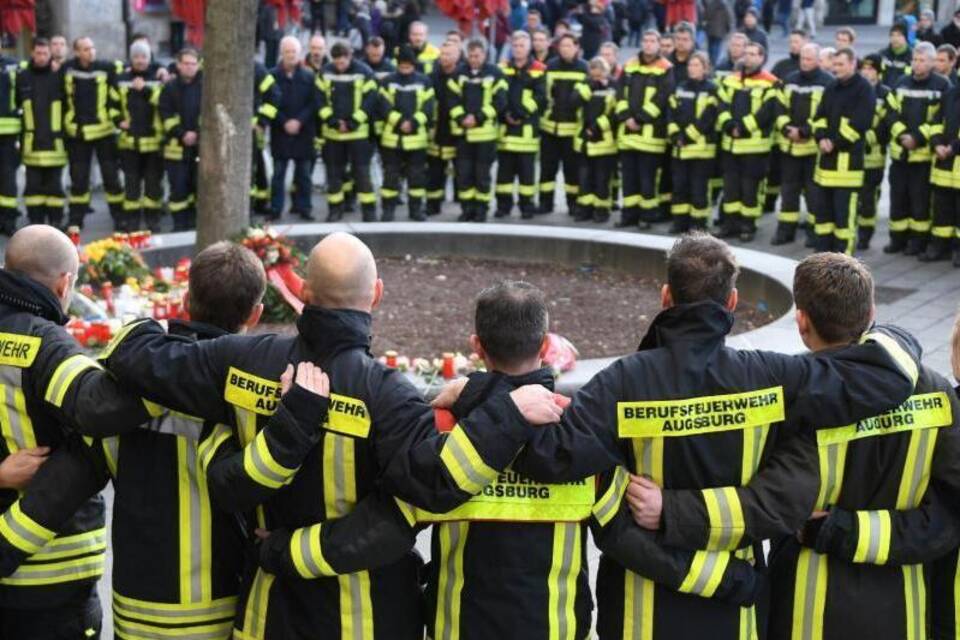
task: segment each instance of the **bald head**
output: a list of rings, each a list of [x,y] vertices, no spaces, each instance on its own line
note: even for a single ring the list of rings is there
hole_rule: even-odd
[[[77,249],[66,235],[54,227],[45,225],[29,225],[14,233],[7,246],[5,256],[5,268],[20,272],[53,290],[63,274],[78,274],[79,264]]]
[[[327,308],[353,309],[369,312],[379,301],[381,287],[378,280],[376,262],[370,249],[356,237],[339,231],[327,236],[314,247],[310,254],[307,269],[307,284],[311,298],[311,304]]]

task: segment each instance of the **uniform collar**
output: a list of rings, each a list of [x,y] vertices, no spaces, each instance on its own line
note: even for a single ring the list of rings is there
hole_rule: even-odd
[[[65,325],[69,318],[63,311],[57,298],[49,289],[24,274],[3,268],[0,272],[0,303],[12,307],[22,310],[60,325]]]
[[[700,342],[721,344],[732,329],[734,322],[734,315],[720,304],[712,301],[705,301],[694,303],[677,305],[661,312],[657,315],[640,344],[638,351],[668,346],[677,343]]]
[[[172,320],[168,322],[168,332],[173,335],[188,337],[192,337],[196,340],[204,340],[218,338],[229,334],[230,333],[216,326],[206,323],[195,321]]]
[[[539,384],[553,391],[555,379],[551,369],[546,366],[525,374],[513,376],[496,371],[488,372],[476,372],[469,375],[469,380],[452,408],[452,412],[458,416],[465,416],[486,399],[492,396],[498,389],[508,392],[525,385]]]
[[[345,350],[361,348],[369,354],[372,319],[371,314],[360,311],[345,309],[330,309],[314,306],[307,306],[297,322],[298,332],[307,344],[317,353],[328,357]]]

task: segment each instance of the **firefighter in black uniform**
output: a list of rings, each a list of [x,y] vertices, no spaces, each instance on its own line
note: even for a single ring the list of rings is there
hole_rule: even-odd
[[[187,48],[177,54],[177,77],[165,85],[160,96],[159,109],[165,136],[163,153],[170,190],[168,207],[173,218],[175,232],[196,228],[196,184],[199,139],[199,123],[202,100],[203,75],[199,67],[199,55],[196,50]]]
[[[345,185],[348,167],[361,206],[363,221],[376,221],[376,198],[371,180],[372,147],[370,142],[372,117],[375,113],[378,96],[376,80],[368,66],[352,58],[352,51],[347,43],[337,43],[331,48],[332,62],[326,66],[317,80],[324,104],[319,112],[319,132],[323,138],[324,160],[327,171],[328,222],[338,222],[345,213],[346,190]]]
[[[115,123],[118,113],[117,76],[123,72],[123,63],[119,61],[97,61],[93,41],[87,37],[80,37],[74,43],[74,58],[67,62],[62,70],[66,100],[64,116],[64,128],[70,167],[69,223],[82,228],[84,218],[91,204],[90,179],[93,155],[96,154],[103,181],[106,198],[115,227],[120,227],[123,208],[124,194],[120,179]]]
[[[364,48],[364,53],[363,62],[369,66],[375,77],[378,83],[382,83],[388,76],[397,70],[395,64],[385,55],[385,45],[383,39],[377,36],[370,38]]]
[[[446,190],[448,179],[447,169],[456,158],[457,140],[452,128],[452,123],[448,115],[452,106],[452,94],[449,87],[449,81],[455,77],[459,70],[460,46],[447,42],[441,48],[441,53],[429,77],[434,88],[437,114],[428,148],[427,207],[428,216],[438,215],[446,198]]]
[[[950,90],[944,93],[938,119],[931,129],[931,143],[934,153],[934,162],[931,171],[931,180],[933,187],[933,219],[930,243],[927,249],[927,253],[920,256],[921,261],[932,261],[949,258],[952,250],[953,266],[960,267],[960,85],[954,85]]]
[[[577,199],[577,207],[574,219],[579,222],[590,220],[601,223],[609,221],[612,203],[611,186],[616,166],[617,145],[614,137],[616,130],[617,91],[612,85],[608,63],[603,58],[597,57],[588,62],[588,81],[576,85],[580,104],[580,128],[574,141],[575,149],[581,156],[579,183],[580,189]]]
[[[139,41],[130,46],[130,68],[120,75],[117,84],[119,103],[118,127],[120,131],[119,147],[121,163],[124,172],[125,196],[123,207],[123,215],[118,222],[121,230],[131,231],[143,228],[142,221],[151,232],[159,232],[163,202],[163,158],[161,150],[164,134],[159,109],[159,100],[163,85],[150,70],[150,50],[145,43]]]
[[[876,96],[876,103],[872,125],[866,136],[864,165],[865,169],[864,184],[859,197],[858,232],[857,250],[868,250],[876,227],[876,216],[887,159],[887,148],[890,141],[889,128],[886,116],[888,87],[880,83],[881,62],[878,54],[870,54],[862,59],[860,65],[860,73],[873,85]]]
[[[62,178],[63,168],[68,161],[64,143],[62,117],[65,99],[61,74],[52,68],[49,42],[41,37],[34,41],[30,63],[18,73],[16,81],[16,103],[21,113],[22,124],[21,156],[26,169],[26,182],[23,193],[29,221],[33,224],[46,222],[54,226],[60,226],[63,221],[63,211],[65,202]]]
[[[830,74],[819,68],[819,46],[808,42],[800,51],[799,70],[785,77],[778,93],[782,111],[776,121],[777,138],[780,149],[781,183],[781,206],[777,217],[778,225],[772,244],[776,246],[793,242],[800,219],[800,198],[804,197],[808,217],[812,217],[817,207],[814,191],[815,187],[813,179],[818,149],[811,128],[811,121],[820,103],[824,88],[834,79]]]
[[[265,160],[266,132],[277,115],[280,96],[275,77],[259,62],[255,60],[253,64],[254,68],[254,97],[252,175],[251,194],[251,212],[266,215],[270,213],[270,184]]]
[[[901,23],[896,23],[889,29],[889,46],[879,51],[882,67],[881,72],[882,84],[894,89],[902,77],[911,73],[911,65],[913,54],[907,40],[906,26]]]
[[[123,393],[115,379],[90,358],[63,327],[79,265],[76,249],[66,236],[50,226],[32,225],[18,231],[6,245],[4,270],[0,271],[0,373],[4,388],[4,437],[0,446],[0,457],[36,447],[51,447],[57,456],[61,447],[84,446],[79,434],[93,437],[111,435],[136,428],[150,417],[141,399]],[[19,507],[17,491],[2,491],[0,532],[27,560],[12,574],[0,579],[0,638],[93,638],[99,633],[100,611],[94,583],[103,572],[106,537],[104,527],[104,503],[99,496],[86,501],[56,533],[38,524]]]
[[[386,78],[379,89],[383,127],[383,132],[380,140],[384,171],[383,185],[381,192],[383,210],[382,221],[392,221],[395,217],[395,210],[404,178],[406,176],[409,219],[416,221],[425,221],[424,204],[426,193],[426,154],[435,111],[434,91],[427,76],[416,70],[416,54],[407,44],[399,48],[397,60],[397,71]]]
[[[16,80],[21,64],[14,59],[0,55],[0,234],[10,236],[15,232],[18,215],[16,173],[20,163],[18,144],[22,128],[19,110],[16,100]]]
[[[546,104],[544,74],[546,66],[530,57],[531,47],[530,36],[525,32],[517,32],[512,37],[512,60],[503,63],[502,68],[507,84],[507,108],[501,119],[498,146],[498,163],[496,187],[497,201],[496,218],[509,217],[514,205],[514,181],[518,182],[519,203],[522,219],[530,219],[535,215],[536,177],[536,158],[540,148],[539,116]]]
[[[451,93],[451,107],[449,114],[452,129],[458,136],[455,170],[456,186],[462,212],[458,221],[485,222],[491,200],[491,169],[495,160],[500,114],[504,113],[507,105],[507,88],[501,68],[486,62],[487,54],[486,46],[481,40],[471,40],[467,45],[467,64],[461,67],[458,74],[448,81],[448,88]]]

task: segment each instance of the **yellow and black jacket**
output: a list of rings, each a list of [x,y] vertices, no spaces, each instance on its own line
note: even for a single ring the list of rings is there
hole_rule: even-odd
[[[11,58],[0,55],[0,136],[13,135],[19,135],[22,129],[20,113],[20,108],[17,102],[16,87],[17,74],[22,67],[21,63]]]
[[[61,72],[54,71],[50,65],[39,68],[31,64],[21,69],[16,78],[16,103],[21,111],[22,121],[22,132],[21,155],[24,165],[36,167],[61,167],[67,164],[67,156],[64,144],[63,123],[63,112],[65,97]]]
[[[420,50],[416,50],[413,45],[409,45],[416,55],[416,70],[421,73],[427,75],[431,74],[440,55],[440,50],[433,44],[427,42]],[[393,57],[396,58],[399,52],[399,46],[394,51]]]
[[[119,112],[117,123],[124,121],[129,122],[129,129],[121,130],[119,142],[119,149],[148,153],[159,152],[163,141],[164,131],[159,109],[160,96],[163,89],[163,83],[155,79],[148,69],[142,72],[129,69],[118,77],[117,90],[119,97]],[[144,86],[140,91],[133,88],[132,84],[135,78],[142,78]]]
[[[940,376],[922,367],[914,394],[900,406],[888,412],[849,425],[817,430],[815,439],[821,479],[816,510],[830,510],[826,518],[810,521],[802,534],[803,546],[791,535],[776,542],[771,558],[771,590],[773,597],[770,637],[794,640],[839,640],[843,638],[861,638],[921,640],[926,637],[928,577],[923,564],[943,555],[960,543],[956,497],[960,480],[960,406],[949,384]]]
[[[940,160],[934,155],[930,181],[936,186],[953,189],[960,189],[960,90],[957,85],[944,93],[938,119],[931,128],[931,147],[943,145],[951,147],[953,155],[944,160]],[[937,229],[933,230],[934,235],[938,234]],[[941,234],[947,233],[943,230]]]
[[[422,73],[403,74],[395,71],[382,81],[379,91],[381,120],[383,124],[380,142],[384,148],[406,151],[427,149],[435,111],[434,91],[427,76]],[[399,129],[404,120],[413,123],[412,133],[404,133]]]
[[[545,82],[544,75],[546,68],[543,64],[531,58],[525,67],[519,68],[512,62],[502,62],[502,70],[506,83],[507,102],[505,111],[500,118],[498,150],[517,153],[537,153],[539,149],[539,118],[546,104]],[[508,115],[520,124],[511,124],[506,120]]]
[[[277,84],[275,76],[267,70],[262,63],[254,62],[254,103],[253,127],[260,127],[259,131],[254,129],[256,147],[261,150],[265,148],[265,133],[270,127],[278,113],[278,108],[281,98],[280,90]]]
[[[680,84],[670,97],[668,119],[668,137],[671,144],[673,157],[683,160],[710,159],[716,156],[718,105],[717,86],[710,80],[687,80]],[[682,146],[677,143],[682,141]]]
[[[449,114],[452,132],[469,143],[495,142],[499,134],[499,120],[507,105],[507,86],[501,69],[495,65],[486,63],[476,71],[465,65],[461,66],[457,74],[447,83],[451,96],[451,108]],[[472,115],[478,124],[468,130],[462,127],[462,122],[468,115]]]
[[[751,74],[738,70],[726,76],[721,80],[718,92],[721,108],[721,112],[718,118],[718,126],[723,133],[722,144],[723,150],[736,155],[763,154],[768,153],[772,147],[772,130],[775,125],[778,106],[777,78],[767,71],[759,70]],[[734,138],[732,134],[735,127],[739,130],[739,137]]]
[[[822,98],[825,87],[833,81],[833,77],[819,68],[811,72],[799,70],[787,76],[779,90],[780,113],[777,118],[775,130],[780,134],[777,138],[780,150],[785,154],[797,157],[815,156],[818,152],[817,143],[813,136],[811,125]],[[802,142],[794,142],[786,136],[786,127],[797,127],[804,139]]]
[[[911,73],[912,55],[912,51],[909,46],[905,46],[901,51],[895,51],[892,47],[888,46],[879,52],[881,59],[881,83],[889,87],[896,87],[900,80]]]
[[[378,85],[373,73],[366,64],[352,59],[349,66],[343,73],[338,72],[332,62],[325,66],[322,74],[317,75],[317,86],[321,93],[322,105],[319,110],[319,123],[318,134],[326,141],[346,142],[358,140],[365,140],[370,137],[372,116],[377,113]],[[343,133],[338,130],[340,120],[347,122],[348,131]]]
[[[824,92],[811,126],[816,143],[828,138],[835,146],[830,154],[819,152],[813,180],[822,187],[860,188],[863,184],[866,136],[873,122],[876,100],[874,89],[867,80],[858,74],[845,81],[835,80]]]
[[[156,322],[146,321],[133,325],[109,356],[109,366],[151,399],[173,409],[235,428],[214,430],[200,447],[215,502],[242,511],[266,499],[256,512],[257,527],[292,530],[316,523],[316,536],[333,519],[351,513],[357,504],[378,489],[433,512],[445,512],[470,498],[505,469],[532,432],[507,396],[493,398],[468,416],[448,435],[437,435],[432,410],[401,373],[381,366],[368,354],[371,317],[363,312],[308,307],[298,322],[299,336],[229,337],[193,343],[166,336]],[[251,570],[247,575],[234,638],[279,640],[314,638],[317,629],[326,629],[332,637],[410,639],[421,637],[423,625],[418,578],[421,560],[411,552],[375,570],[313,580]],[[283,456],[270,446],[264,427],[279,403],[279,377],[288,363],[308,360],[318,364],[331,375],[330,411],[316,442],[299,441],[299,450]],[[308,561],[326,565],[323,556],[310,555],[315,548],[312,536],[306,546]]]
[[[65,64],[62,71],[66,101],[64,120],[64,131],[68,138],[89,141],[99,140],[114,134],[119,105],[119,96],[117,92],[117,78],[123,71],[123,62],[94,61],[89,68],[82,68],[75,58]]]
[[[450,89],[450,81],[456,77],[459,72],[459,66],[448,74],[444,72],[440,64],[436,64],[429,76],[434,92],[436,111],[433,121],[434,125],[431,135],[428,151],[429,156],[446,160],[452,160],[456,154],[456,141],[458,136],[454,134],[451,120],[448,116],[453,105],[453,95]]]
[[[664,58],[659,56],[651,62],[645,62],[642,58],[632,60],[626,64],[620,79],[616,112],[618,124],[617,141],[620,150],[629,151],[639,151],[661,154],[666,150],[668,133],[668,113],[669,101],[675,86],[671,63]],[[628,129],[625,123],[631,117],[641,126],[636,132]]]
[[[579,132],[579,102],[575,86],[588,80],[588,66],[580,57],[569,63],[558,57],[548,62],[545,76],[547,105],[544,113],[540,120],[541,131],[554,136],[572,138]]]
[[[617,91],[610,82],[591,81],[577,84],[576,90],[580,105],[579,129],[574,141],[574,149],[588,157],[613,155],[617,154],[616,127]]]
[[[876,96],[874,114],[870,130],[867,133],[865,141],[865,150],[864,165],[867,170],[884,169],[886,165],[887,149],[890,143],[890,133],[886,116],[887,110],[887,96],[890,90],[884,85],[878,84],[873,86]]]
[[[930,578],[929,601],[931,611],[930,640],[957,640],[960,636],[960,603],[957,577],[960,573],[960,549],[955,548],[928,566]],[[946,506],[954,508],[948,514],[956,517],[956,506],[952,503]],[[960,400],[960,385],[953,390]]]
[[[937,73],[931,73],[922,81],[911,75],[903,76],[887,95],[887,121],[890,132],[890,156],[892,160],[899,161],[929,163],[932,157],[930,142],[932,128],[939,118],[942,97],[950,88],[949,80]],[[900,145],[899,139],[902,134],[910,134],[918,145],[912,150],[907,150]]]
[[[184,159],[185,149],[181,143],[182,137],[188,131],[199,132],[202,103],[203,79],[203,72],[199,71],[193,80],[188,82],[178,76],[163,86],[158,105],[165,135],[164,156],[165,160],[179,161]]]

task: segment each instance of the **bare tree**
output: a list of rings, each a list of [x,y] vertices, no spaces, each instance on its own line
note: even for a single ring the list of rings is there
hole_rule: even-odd
[[[205,27],[202,118],[203,128],[199,146],[197,250],[234,235],[249,224],[249,202],[254,88],[253,83],[253,61],[255,50],[255,30],[258,0],[207,0]]]

